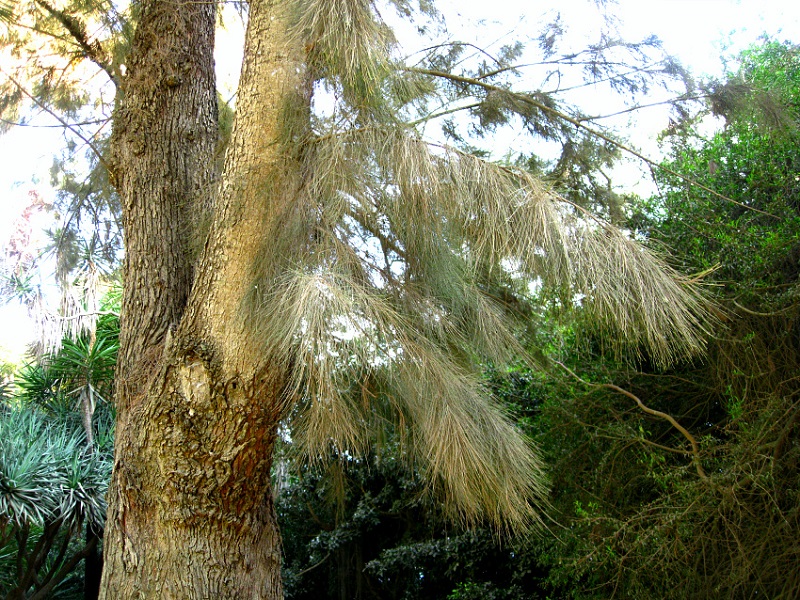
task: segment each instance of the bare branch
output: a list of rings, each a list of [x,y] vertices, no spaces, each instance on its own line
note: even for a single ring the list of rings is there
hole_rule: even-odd
[[[704,95],[689,96],[685,96],[675,99],[637,105],[612,113],[580,118],[579,120],[583,122],[600,120],[644,109],[671,104],[678,102],[685,102],[702,99],[708,97],[707,95],[703,94]]]
[[[9,79],[22,93],[43,110],[49,114],[59,122],[63,127],[67,129],[83,141],[94,153],[97,157],[100,163],[108,170],[110,174],[114,174],[110,164],[105,159],[102,153],[99,149],[90,139],[85,136],[72,124],[68,122],[38,99],[32,94],[15,78],[0,67],[0,73]]]
[[[642,411],[653,416],[666,420],[688,440],[692,448],[691,452],[696,470],[699,476],[705,480],[708,478],[701,464],[699,447],[695,437],[669,414],[647,407],[639,397],[621,387],[614,384],[606,383],[595,383],[589,382],[583,379],[561,362],[557,361],[552,361],[562,368],[570,375],[578,381],[589,387],[610,389],[619,393],[634,401]]]

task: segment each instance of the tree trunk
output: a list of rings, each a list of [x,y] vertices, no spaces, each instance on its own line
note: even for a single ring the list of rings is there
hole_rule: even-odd
[[[284,150],[282,121],[287,106],[304,88],[301,64],[287,37],[287,23],[278,1],[251,1],[242,77],[237,98],[236,118],[220,185],[215,195],[210,230],[197,265],[179,255],[185,251],[186,215],[173,209],[167,190],[176,184],[170,169],[185,167],[190,175],[180,196],[187,199],[184,208],[204,202],[197,190],[209,189],[201,161],[180,158],[197,156],[178,124],[188,122],[194,108],[177,102],[139,155],[115,128],[118,145],[116,169],[129,174],[118,179],[125,206],[128,250],[121,356],[124,377],[118,389],[118,418],[115,461],[106,526],[102,597],[111,600],[130,598],[188,599],[283,598],[280,577],[280,541],[269,480],[277,426],[283,413],[285,374],[271,363],[246,318],[246,306],[272,236],[286,212],[294,210],[297,167]],[[141,98],[157,103],[173,92],[171,80],[159,89],[131,72],[123,107],[114,124],[148,108],[140,106]],[[148,3],[154,12],[184,22],[202,12],[196,27],[213,31],[213,6],[205,3]],[[176,88],[198,86],[194,72],[214,48],[205,35],[202,49],[193,47],[194,31],[165,28],[180,35],[175,52],[196,52]],[[163,60],[170,43],[160,42],[151,58],[147,39],[159,39],[143,9],[134,55],[138,69],[146,69],[147,60]],[[159,152],[166,152],[167,174],[146,172]],[[174,241],[155,248],[150,238],[160,236]],[[155,89],[149,97],[137,88]]]
[[[102,556],[98,548],[99,543],[103,536],[102,530],[98,531],[94,526],[87,524],[86,528],[85,537],[86,547],[88,550],[84,563],[84,600],[98,600],[102,570]]]

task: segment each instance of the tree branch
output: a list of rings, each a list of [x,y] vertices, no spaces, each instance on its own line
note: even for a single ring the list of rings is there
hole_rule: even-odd
[[[757,312],[747,308],[738,302],[734,300],[733,303],[738,309],[745,313],[753,316],[762,317],[772,317],[779,316],[796,309],[798,305],[793,304],[782,309],[772,312]]]
[[[98,40],[90,41],[86,32],[86,26],[81,21],[65,12],[57,9],[44,0],[35,0],[35,3],[41,7],[57,20],[68,32],[83,52],[84,56],[100,67],[109,77],[115,86],[119,87],[119,82],[111,64],[107,59],[106,54]]]
[[[696,440],[693,435],[675,420],[671,415],[648,407],[634,394],[614,384],[606,383],[595,383],[589,382],[583,379],[561,362],[557,361],[552,361],[562,368],[575,379],[585,385],[590,387],[610,389],[619,393],[633,400],[643,412],[667,421],[685,437],[691,445],[691,452],[696,470],[701,479],[705,480],[708,478],[700,462],[700,456],[699,447]]]
[[[697,181],[660,164],[628,146],[583,123],[579,120],[544,104],[524,94],[510,91],[505,88],[487,83],[474,78],[461,76],[440,71],[411,67],[407,67],[403,70],[413,73],[437,77],[460,83],[480,87],[487,91],[495,91],[510,95],[521,101],[571,124],[580,129],[636,157],[651,167],[662,171],[674,176],[691,185],[699,188],[722,200],[732,203],[742,208],[768,216],[775,219],[781,219],[778,216],[754,207],[748,206],[724,195],[704,185]]]
[[[64,128],[62,124],[55,125],[49,124],[38,124],[28,123],[21,121],[15,121],[3,118],[0,118],[0,122],[4,123],[10,126],[17,127],[28,127],[33,129]],[[78,126],[107,124],[111,119],[97,119],[95,120],[89,120],[72,124],[73,128]]]
[[[455,107],[443,110],[439,112],[434,111],[423,117],[409,123],[409,126],[414,126],[428,121],[434,119],[465,110],[476,108],[480,106],[481,102],[476,102],[469,104]]]
[[[323,564],[330,556],[330,552],[328,552],[322,559],[313,565],[297,573],[296,577],[299,577],[307,573]]]
[[[98,147],[92,141],[86,137],[73,125],[69,123],[24,88],[20,82],[0,67],[0,73],[6,77],[28,98],[34,103],[58,121],[63,127],[67,129],[83,141],[94,153],[97,157],[100,163],[108,170],[110,175],[113,175],[113,170],[110,165],[104,158]]]
[[[682,96],[674,100],[668,100],[633,106],[616,112],[588,117],[583,117],[579,119],[581,122],[594,121],[613,117],[647,108],[655,107],[670,104],[674,102],[686,102],[694,100],[700,100],[709,96],[703,93],[703,95],[687,96]]]
[[[50,580],[46,585],[39,590],[33,595],[29,597],[29,600],[44,600],[55,587],[59,583],[73,570],[78,563],[89,555],[97,545],[98,538],[94,537],[82,550],[78,552],[69,559]]]

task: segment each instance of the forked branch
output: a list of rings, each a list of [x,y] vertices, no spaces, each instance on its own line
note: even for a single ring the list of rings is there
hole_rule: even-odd
[[[666,420],[688,440],[691,446],[691,452],[693,459],[693,463],[700,478],[705,480],[708,478],[702,466],[700,458],[699,446],[694,436],[670,415],[661,411],[656,410],[649,407],[644,404],[641,399],[629,391],[614,384],[606,383],[594,383],[586,381],[565,365],[558,361],[553,361],[575,379],[585,385],[589,387],[610,389],[627,397],[635,402],[642,411],[653,416]]]

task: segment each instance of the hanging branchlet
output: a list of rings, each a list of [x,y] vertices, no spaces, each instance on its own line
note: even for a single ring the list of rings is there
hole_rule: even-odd
[[[673,270],[649,250],[636,243],[617,229],[604,224],[581,223],[574,233],[576,269],[576,291],[583,295],[580,301],[583,317],[596,329],[607,334],[612,348],[633,350],[636,355],[646,351],[657,365],[665,368],[676,359],[688,359],[702,352],[713,321],[708,312],[709,303],[689,281]]]
[[[349,106],[368,112],[380,110],[385,104],[381,92],[384,81],[391,71],[389,53],[394,40],[391,30],[378,18],[370,0],[296,0],[293,34],[305,49],[308,65],[315,79],[325,79],[340,86],[343,99]]]
[[[580,306],[621,345],[647,352],[660,364],[701,351],[709,320],[697,290],[679,279],[664,263],[617,230],[560,198],[529,174],[502,167],[445,146],[427,144],[410,130],[375,126],[309,138],[302,181],[298,186],[305,210],[282,222],[286,232],[295,232],[292,219],[311,232],[301,258],[284,259],[282,273],[262,280],[252,320],[272,361],[283,361],[291,376],[286,395],[296,444],[311,463],[364,454],[390,422],[405,422],[416,451],[406,453],[427,477],[429,489],[443,495],[454,516],[470,524],[484,519],[500,529],[523,529],[536,521],[547,494],[544,473],[536,455],[479,382],[482,364],[506,364],[526,354],[515,334],[515,310],[489,293],[512,274],[557,289],[569,309]],[[296,234],[275,230],[270,246],[283,248]]]
[[[389,294],[365,285],[357,285],[334,266],[294,273],[279,284],[272,306],[278,313],[270,320],[277,354],[283,355],[293,368],[290,392],[301,408],[296,417],[297,443],[311,462],[326,462],[333,452],[347,457],[362,454],[377,434],[371,399],[380,395],[394,421],[404,417],[412,428],[414,453],[432,491],[443,494],[452,516],[470,523],[485,519],[501,528],[525,528],[537,519],[546,497],[543,469],[533,449],[526,443],[481,385],[476,374],[455,363],[447,349],[417,330],[410,316],[401,312]],[[378,382],[383,384],[369,392],[365,386]]]

